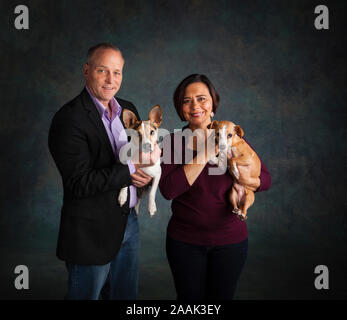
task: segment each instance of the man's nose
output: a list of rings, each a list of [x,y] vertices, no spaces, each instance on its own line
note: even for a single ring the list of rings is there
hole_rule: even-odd
[[[111,83],[112,81],[112,74],[111,73],[107,73],[106,77],[106,81],[107,83]]]

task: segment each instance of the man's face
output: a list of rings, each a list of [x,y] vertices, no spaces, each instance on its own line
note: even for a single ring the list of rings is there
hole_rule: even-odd
[[[122,82],[122,73],[124,62],[121,53],[112,49],[97,49],[92,57],[90,62],[84,65],[84,75],[86,80],[86,84],[91,93],[101,102],[107,107],[109,102],[115,95],[118,91]]]

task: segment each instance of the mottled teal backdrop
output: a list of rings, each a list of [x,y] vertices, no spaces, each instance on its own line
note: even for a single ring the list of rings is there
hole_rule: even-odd
[[[81,91],[84,82],[82,67],[87,49],[98,42],[109,41],[120,47],[126,60],[123,83],[118,96],[133,101],[142,117],[146,118],[151,105],[160,104],[164,112],[163,128],[170,130],[183,127],[173,107],[172,95],[177,84],[190,73],[203,73],[209,76],[222,98],[216,119],[232,120],[243,128],[247,137],[271,172],[273,184],[270,191],[257,194],[255,203],[249,212],[249,256],[236,293],[236,299],[318,299],[347,298],[346,217],[346,92],[343,81],[346,76],[346,53],[343,49],[346,8],[343,1],[329,1],[330,30],[314,29],[314,9],[321,1],[292,0],[288,1],[132,1],[126,0],[76,1],[19,1],[29,7],[30,30],[16,30],[14,26],[14,9],[18,2],[5,0],[0,2],[0,24],[1,46],[0,56],[1,112],[0,122],[1,142],[0,246],[1,250],[0,299],[62,299],[65,295],[67,276],[64,263],[54,257],[62,199],[62,183],[47,147],[48,128],[55,111]],[[158,214],[152,219],[143,212],[140,217],[142,249],[140,271],[139,299],[175,299],[175,291],[164,248],[166,229],[171,213],[170,204],[158,193]],[[30,289],[18,291],[14,287],[14,267],[21,264],[28,265],[30,274]],[[326,265],[330,272],[330,290],[316,290],[314,286],[314,267],[321,264]]]

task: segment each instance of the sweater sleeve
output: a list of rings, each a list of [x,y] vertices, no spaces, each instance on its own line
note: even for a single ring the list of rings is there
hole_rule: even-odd
[[[271,182],[271,176],[267,168],[260,158],[258,154],[257,154],[261,162],[261,170],[259,178],[260,178],[260,185],[255,192],[259,192],[268,190],[269,188],[270,190]],[[252,146],[250,144],[245,138],[243,138],[248,145],[256,152]]]
[[[175,150],[174,149],[173,134],[171,134],[169,139],[168,136],[164,138],[164,142],[171,144],[171,159],[170,163],[161,163],[162,172],[161,177],[159,184],[159,188],[164,198],[168,200],[171,200],[179,196],[189,190],[190,186],[186,177],[184,170],[184,164],[174,164],[174,154]]]

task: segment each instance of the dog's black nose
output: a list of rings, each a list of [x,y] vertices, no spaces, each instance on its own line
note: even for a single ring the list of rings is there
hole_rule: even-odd
[[[150,152],[151,150],[151,144],[150,143],[147,143],[143,144],[143,151],[146,152]]]

